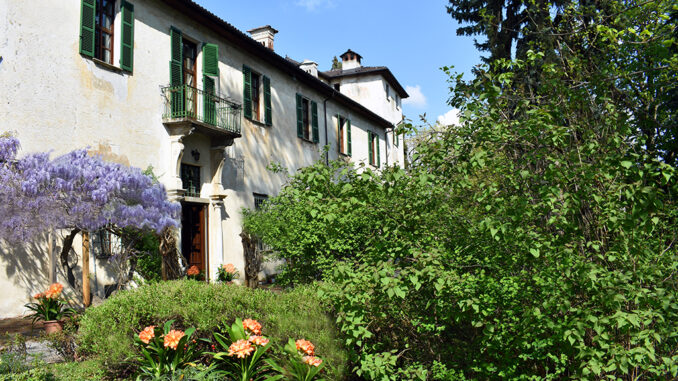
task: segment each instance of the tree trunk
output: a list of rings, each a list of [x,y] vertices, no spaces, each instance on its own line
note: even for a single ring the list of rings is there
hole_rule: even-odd
[[[90,237],[89,232],[83,230],[82,235],[82,283],[83,303],[84,307],[89,307],[91,303],[90,282],[89,276],[90,250]]]

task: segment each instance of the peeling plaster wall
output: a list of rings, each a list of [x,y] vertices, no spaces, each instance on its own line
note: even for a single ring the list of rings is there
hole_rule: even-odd
[[[161,87],[169,84],[170,26],[176,26],[188,38],[198,43],[197,78],[201,89],[202,65],[201,42],[217,43],[219,47],[219,93],[241,104],[243,97],[243,63],[271,79],[273,126],[268,126],[242,118],[242,137],[226,150],[221,182],[227,196],[222,202],[212,200],[211,174],[215,171],[211,150],[214,142],[207,136],[196,132],[183,138],[184,152],[181,162],[202,166],[203,185],[200,196],[208,204],[209,270],[213,279],[218,265],[232,262],[244,275],[244,262],[241,238],[242,208],[254,208],[253,192],[274,196],[287,179],[266,169],[269,163],[278,163],[292,173],[319,160],[321,147],[328,144],[330,159],[338,158],[335,114],[339,113],[352,119],[353,162],[358,163],[367,159],[367,130],[374,131],[380,136],[382,163],[385,165],[386,141],[383,127],[373,125],[359,114],[340,105],[331,99],[327,101],[327,142],[325,138],[324,98],[274,66],[248,54],[210,29],[167,6],[160,0],[135,1],[134,70],[131,74],[99,63],[79,54],[80,0],[40,0],[26,1],[0,0],[0,85],[0,131],[14,131],[22,144],[21,154],[38,151],[51,151],[53,156],[88,146],[120,162],[143,168],[152,165],[155,173],[165,185],[173,184],[177,163],[173,159],[169,134],[162,122],[163,102]],[[0,318],[23,314],[30,295],[47,287],[49,267],[45,261],[45,244],[37,244],[27,248],[0,246],[0,282],[4,295],[0,303]],[[318,103],[320,143],[315,144],[299,139],[296,134],[296,92]],[[116,14],[113,66],[119,66],[120,18],[118,1]],[[101,287],[112,280],[111,271],[97,261],[97,283]],[[67,287],[67,294],[77,302],[80,293]],[[190,153],[193,149],[201,152],[200,160],[196,161]],[[59,273],[56,280],[66,284],[64,274]],[[73,248],[80,248],[77,239]]]

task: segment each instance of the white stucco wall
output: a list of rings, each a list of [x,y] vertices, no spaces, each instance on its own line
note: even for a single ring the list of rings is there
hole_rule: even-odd
[[[330,144],[330,158],[338,158],[335,114],[339,113],[350,118],[352,123],[353,161],[357,163],[367,159],[367,130],[373,131],[380,136],[382,164],[386,163],[386,140],[384,128],[370,123],[362,114],[330,99],[324,112],[322,96],[269,63],[247,53],[212,30],[157,0],[135,1],[134,56],[134,73],[129,73],[107,67],[79,54],[80,0],[0,0],[0,85],[0,131],[14,131],[22,145],[21,154],[38,151],[50,151],[56,155],[87,146],[107,152],[118,160],[143,168],[152,165],[156,174],[168,188],[174,187],[177,165],[169,133],[162,121],[163,103],[160,88],[169,84],[170,26],[178,27],[186,38],[196,41],[200,53],[202,41],[219,45],[219,90],[222,95],[242,103],[243,85],[242,67],[244,63],[254,70],[271,78],[273,126],[267,126],[242,118],[242,137],[227,149],[221,180],[226,196],[222,203],[214,198],[211,175],[217,169],[211,153],[215,141],[197,131],[182,140],[184,152],[182,162],[201,166],[203,185],[199,198],[208,204],[209,267],[212,278],[220,264],[233,263],[244,274],[241,238],[242,208],[254,208],[253,192],[274,196],[287,179],[284,175],[271,173],[266,168],[272,161],[281,165],[291,173],[320,159],[320,148]],[[23,314],[30,295],[47,287],[49,268],[41,254],[45,246],[37,243],[28,250],[0,245],[0,285],[5,293],[0,303],[0,318]],[[315,145],[296,136],[296,92],[318,103],[320,143]],[[118,67],[120,34],[120,13],[116,15],[114,65]],[[111,281],[111,274],[98,262],[97,273],[98,288]],[[202,56],[198,54],[198,87],[202,86]],[[67,293],[77,301],[80,293],[67,287]],[[198,162],[188,153],[197,149],[202,155]],[[327,118],[328,140],[325,139],[325,113]],[[61,273],[56,280],[66,283]]]

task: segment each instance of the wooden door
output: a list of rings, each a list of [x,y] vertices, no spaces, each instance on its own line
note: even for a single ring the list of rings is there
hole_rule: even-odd
[[[202,274],[206,274],[207,264],[205,259],[206,255],[206,223],[205,206],[201,204],[186,203],[182,203],[182,254],[188,262],[188,267],[196,265]]]

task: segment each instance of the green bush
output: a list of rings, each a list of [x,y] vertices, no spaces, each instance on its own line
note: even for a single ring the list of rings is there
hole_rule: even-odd
[[[211,338],[214,331],[232,323],[237,318],[254,318],[264,326],[264,333],[276,346],[273,351],[274,357],[283,358],[282,348],[289,338],[304,338],[312,341],[316,346],[316,351],[327,363],[327,379],[341,379],[346,377],[347,354],[337,337],[338,333],[331,318],[327,315],[324,308],[317,300],[315,288],[311,286],[300,287],[287,292],[276,293],[265,290],[254,290],[233,285],[211,284],[187,280],[180,280],[146,285],[134,290],[121,292],[99,306],[88,309],[83,315],[78,336],[79,350],[84,354],[95,356],[107,366],[120,367],[137,356],[133,345],[135,335],[147,325],[160,325],[169,320],[176,319],[175,326],[181,328],[196,327],[197,337]]]

